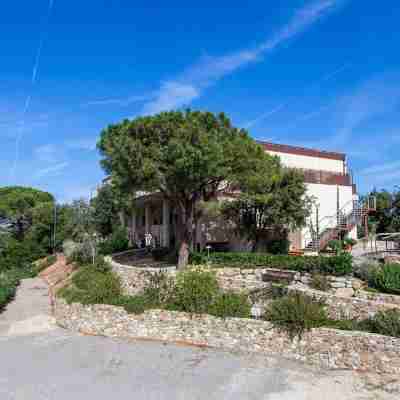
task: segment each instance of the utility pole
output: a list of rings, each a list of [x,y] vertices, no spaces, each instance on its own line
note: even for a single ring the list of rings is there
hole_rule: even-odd
[[[55,254],[56,248],[56,238],[57,220],[57,203],[55,199],[54,204],[54,208],[53,225],[53,254]]]

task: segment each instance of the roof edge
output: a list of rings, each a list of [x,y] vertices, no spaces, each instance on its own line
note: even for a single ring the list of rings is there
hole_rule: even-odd
[[[261,145],[267,150],[277,152],[313,157],[329,159],[341,161],[346,161],[346,154],[337,152],[326,151],[322,150],[308,148],[296,146],[267,142],[256,140],[257,143]]]

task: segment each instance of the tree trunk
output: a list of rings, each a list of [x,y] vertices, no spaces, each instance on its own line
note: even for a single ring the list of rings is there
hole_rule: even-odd
[[[178,254],[178,264],[177,266],[178,270],[182,270],[183,269],[188,265],[189,259],[189,245],[187,241],[183,240],[180,244],[180,246]]]
[[[177,268],[180,270],[184,269],[188,264],[189,260],[189,252],[192,247],[193,239],[193,222],[194,224],[193,215],[193,202],[185,202],[184,204],[180,203],[178,208],[179,212],[178,219],[177,239],[178,251],[178,263]]]

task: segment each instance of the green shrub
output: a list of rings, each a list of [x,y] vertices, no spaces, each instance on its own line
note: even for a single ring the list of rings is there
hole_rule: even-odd
[[[273,323],[279,329],[286,332],[290,338],[301,337],[305,331],[310,330],[311,328],[323,326],[327,319],[328,319],[324,303],[320,301],[317,301],[303,294],[297,292],[295,293],[290,293],[288,296],[272,301],[266,309],[265,318]]]
[[[286,238],[282,238],[278,239],[271,239],[267,241],[266,246],[266,251],[271,254],[276,255],[287,255],[289,251],[290,245],[290,241]]]
[[[354,267],[354,276],[360,279],[365,282],[367,282],[369,286],[374,286],[377,274],[381,271],[381,266],[377,264],[369,263],[363,263]]]
[[[36,243],[32,241],[27,239],[21,242],[14,239],[9,239],[0,258],[0,271],[6,270],[21,269],[27,269],[31,268],[31,264],[35,261],[42,258],[46,256],[45,251]]]
[[[148,305],[147,299],[142,295],[137,295],[135,296],[122,296],[117,299],[114,303],[114,305],[122,306],[128,312],[126,313],[135,314],[141,314],[146,310],[152,307],[149,303]]]
[[[171,300],[170,308],[181,311],[200,314],[209,312],[210,309],[215,300],[218,295],[218,284],[215,276],[212,272],[201,270],[190,270],[178,273],[174,294]]]
[[[332,250],[336,252],[338,254],[343,250],[344,246],[344,242],[340,240],[334,239],[335,240],[331,240],[327,243],[327,247]]]
[[[121,252],[128,250],[129,246],[129,241],[127,232],[125,228],[120,227],[113,232],[108,238],[99,244],[99,253],[103,255],[108,255]]]
[[[170,304],[173,298],[175,288],[175,284],[172,278],[168,277],[164,272],[154,273],[149,273],[148,280],[143,292],[143,296],[145,297],[147,303],[151,304],[155,307],[160,307],[164,305]]]
[[[215,300],[210,309],[210,314],[221,318],[233,317],[242,318],[251,318],[251,305],[249,301],[247,296],[243,294],[239,294],[232,292],[226,292],[220,294]]]
[[[310,285],[312,289],[323,291],[329,291],[331,288],[331,286],[327,276],[317,273],[312,275]]]
[[[211,253],[209,259],[212,265],[219,268],[228,267],[253,268],[269,267],[273,268],[295,270],[295,271],[312,273],[317,272],[326,275],[344,276],[352,273],[352,259],[351,255],[347,253],[343,253],[339,255],[330,257],[322,256],[302,256],[274,255],[259,253],[244,253],[228,252],[226,253]],[[191,263],[195,265],[203,265],[207,263],[208,259],[207,253],[191,253]]]
[[[372,286],[381,291],[385,293],[394,294],[400,294],[400,264],[386,264],[377,271],[372,278]]]
[[[81,268],[72,278],[72,295],[67,291],[68,294],[74,298],[74,301],[84,304],[113,304],[121,295],[121,284],[119,279],[113,272],[100,272],[91,266],[87,266]],[[63,294],[66,292],[61,292],[61,296]]]
[[[328,319],[324,324],[325,327],[342,330],[353,331],[358,330],[362,330],[360,326],[360,321],[352,319],[334,320]]]
[[[366,331],[379,334],[396,337],[400,337],[400,310],[396,309],[391,310],[383,311],[378,312],[372,317],[359,323],[359,328]]]

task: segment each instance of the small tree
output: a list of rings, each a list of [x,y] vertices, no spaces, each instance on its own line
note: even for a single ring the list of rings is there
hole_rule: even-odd
[[[183,268],[188,264],[189,249],[193,247],[194,228],[196,220],[196,207],[199,201],[211,198],[224,182],[234,182],[250,176],[262,164],[271,162],[273,158],[265,154],[264,150],[251,139],[245,131],[235,128],[224,114],[215,115],[208,112],[194,112],[189,110],[185,112],[167,112],[152,116],[138,118],[132,121],[126,120],[120,124],[110,126],[102,132],[98,147],[103,157],[101,164],[106,173],[110,175],[112,184],[123,193],[132,193],[136,191],[160,192],[175,205],[178,214],[177,235],[179,250],[178,268]]]
[[[97,234],[94,222],[93,213],[93,209],[88,202],[83,199],[73,201],[71,207],[72,213],[69,230],[71,233],[72,239],[78,243],[81,254],[84,258],[90,258],[93,264],[94,264],[97,253]]]
[[[117,196],[111,184],[106,184],[99,189],[96,196],[92,201],[91,204],[93,208],[93,219],[96,229],[102,237],[106,237],[110,235],[113,231],[117,214],[120,210],[120,207],[118,207]]]
[[[32,213],[34,208],[40,204],[45,203],[53,203],[54,199],[51,194],[36,189],[25,187],[12,186],[0,188],[0,217],[7,217],[12,223],[14,235],[17,240],[22,241],[26,233],[32,225]]]
[[[272,171],[257,170],[251,180],[244,180],[240,182],[241,192],[237,199],[225,202],[222,206],[222,213],[228,221],[233,223],[238,234],[253,242],[253,251],[266,250],[267,241],[272,239],[287,240],[288,230],[304,227],[310,208],[310,198],[306,196],[306,188],[304,184],[304,179],[301,173],[295,170],[282,168],[277,160]]]

